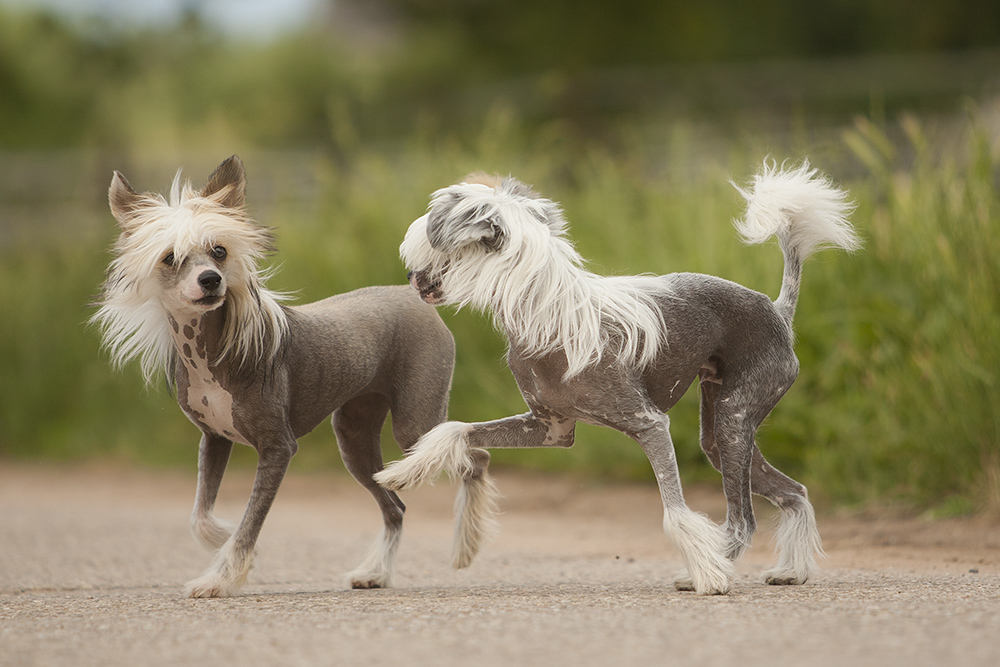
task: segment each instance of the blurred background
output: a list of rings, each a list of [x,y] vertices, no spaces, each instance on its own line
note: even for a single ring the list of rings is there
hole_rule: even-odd
[[[777,465],[809,486],[813,498],[832,506],[894,505],[937,514],[1000,513],[1000,6],[993,0],[701,0],[573,0],[0,0],[0,463],[109,461],[148,466],[195,466],[198,432],[181,413],[164,383],[145,389],[137,367],[113,373],[94,328],[87,325],[116,231],[105,200],[112,169],[123,171],[138,190],[165,191],[179,166],[199,186],[221,160],[237,152],[247,166],[249,210],[278,232],[276,289],[295,291],[302,302],[367,285],[405,282],[397,250],[407,225],[425,210],[428,194],[476,169],[515,175],[564,205],[578,249],[600,273],[712,272],[776,297],[782,273],[777,247],[743,247],[731,226],[741,201],[728,180],[743,181],[766,159],[809,159],[850,191],[865,249],[855,255],[825,252],[808,262],[796,321],[801,377],[758,434],[762,451]],[[466,421],[493,419],[525,411],[503,359],[505,344],[480,313],[443,311],[459,345],[450,417]],[[571,451],[497,452],[496,464],[578,475],[584,479],[654,481],[637,445],[607,429],[581,427]],[[671,414],[682,472],[688,482],[717,478],[698,449],[697,398],[694,388]],[[304,439],[293,468],[326,471],[341,466],[333,434],[323,425]],[[254,452],[240,447],[233,465],[254,465]],[[386,455],[399,455],[387,436]]]

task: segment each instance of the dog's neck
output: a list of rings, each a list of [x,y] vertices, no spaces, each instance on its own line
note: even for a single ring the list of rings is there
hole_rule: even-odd
[[[167,313],[171,333],[176,351],[181,362],[191,371],[195,371],[199,374],[212,373],[211,368],[219,358],[223,345],[222,340],[226,314],[225,315],[226,304],[224,303],[214,310],[202,313],[187,312]]]
[[[226,316],[225,303],[211,312],[198,314],[186,313],[170,314],[169,319],[178,359],[177,396],[179,404],[192,420],[203,429],[208,429],[230,440],[245,443],[250,443],[235,424],[234,407],[234,397],[230,386],[232,377],[226,362],[218,360],[223,348],[223,334]]]

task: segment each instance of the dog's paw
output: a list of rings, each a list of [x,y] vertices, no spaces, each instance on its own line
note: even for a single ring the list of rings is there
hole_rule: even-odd
[[[678,581],[684,586],[690,582],[688,590],[692,590],[699,595],[727,595],[731,590],[735,572],[733,563],[723,558],[694,563],[689,559],[687,566],[687,577],[680,577]]]
[[[354,571],[347,575],[351,589],[374,589],[387,588],[391,586],[391,578],[389,574],[384,572],[368,572]]]
[[[694,592],[700,595],[725,595],[730,592],[732,585],[732,578],[725,574],[718,576],[705,578],[698,586],[692,577],[688,573],[684,573],[675,577],[674,584],[675,590],[683,592]]]
[[[729,593],[732,587],[732,578],[725,576],[709,578],[697,583],[693,583],[693,590],[699,595],[725,595]]]
[[[238,594],[241,587],[225,581],[220,576],[206,574],[187,583],[185,589],[187,596],[193,598],[209,598],[230,597]]]
[[[798,574],[793,571],[783,570],[771,570],[764,573],[764,581],[769,585],[781,586],[788,585],[800,585],[805,583],[809,578]]]
[[[691,577],[685,573],[678,576],[674,581],[674,586],[677,591],[690,592],[695,591],[695,586]]]
[[[218,597],[227,597],[238,595],[243,588],[254,565],[255,551],[237,551],[232,548],[232,542],[227,542],[216,555],[208,569],[199,577],[189,582],[186,586],[186,590],[189,597],[199,598]]]

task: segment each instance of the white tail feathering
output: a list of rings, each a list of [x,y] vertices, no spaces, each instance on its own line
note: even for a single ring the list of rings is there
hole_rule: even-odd
[[[747,244],[760,244],[775,236],[790,247],[799,259],[803,260],[816,250],[830,245],[851,251],[860,247],[861,241],[847,218],[856,206],[847,199],[847,193],[839,189],[804,160],[797,168],[786,168],[765,161],[763,169],[755,175],[747,189],[733,184],[748,203],[743,219],[735,222],[736,229]]]

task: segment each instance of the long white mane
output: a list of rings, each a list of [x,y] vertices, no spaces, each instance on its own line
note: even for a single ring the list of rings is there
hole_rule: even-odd
[[[273,250],[272,235],[269,230],[254,223],[243,211],[219,204],[225,192],[206,197],[199,195],[188,182],[181,186],[179,171],[173,182],[169,203],[157,194],[144,194],[130,217],[113,249],[114,257],[109,267],[97,311],[91,320],[101,328],[105,347],[109,350],[114,364],[120,367],[138,357],[145,380],[149,383],[161,370],[171,377],[175,352],[167,310],[163,306],[156,268],[166,254],[172,252],[179,262],[196,248],[209,248],[216,244],[224,245],[228,251],[226,318],[220,355],[216,362],[226,359],[240,368],[272,361],[279,352],[288,329],[287,316],[281,304],[288,296],[265,287],[271,271],[259,269],[258,263]]]
[[[566,223],[557,204],[540,196],[510,177],[493,186],[480,183],[463,183],[437,191],[432,197],[429,213],[412,224],[401,247],[401,256],[409,268],[438,276],[446,302],[491,311],[496,326],[507,334],[513,346],[531,357],[563,350],[569,363],[564,379],[571,378],[612,352],[618,363],[643,367],[652,362],[666,341],[666,330],[655,298],[669,293],[665,282],[653,276],[604,277],[584,269],[582,259],[566,236]]]

